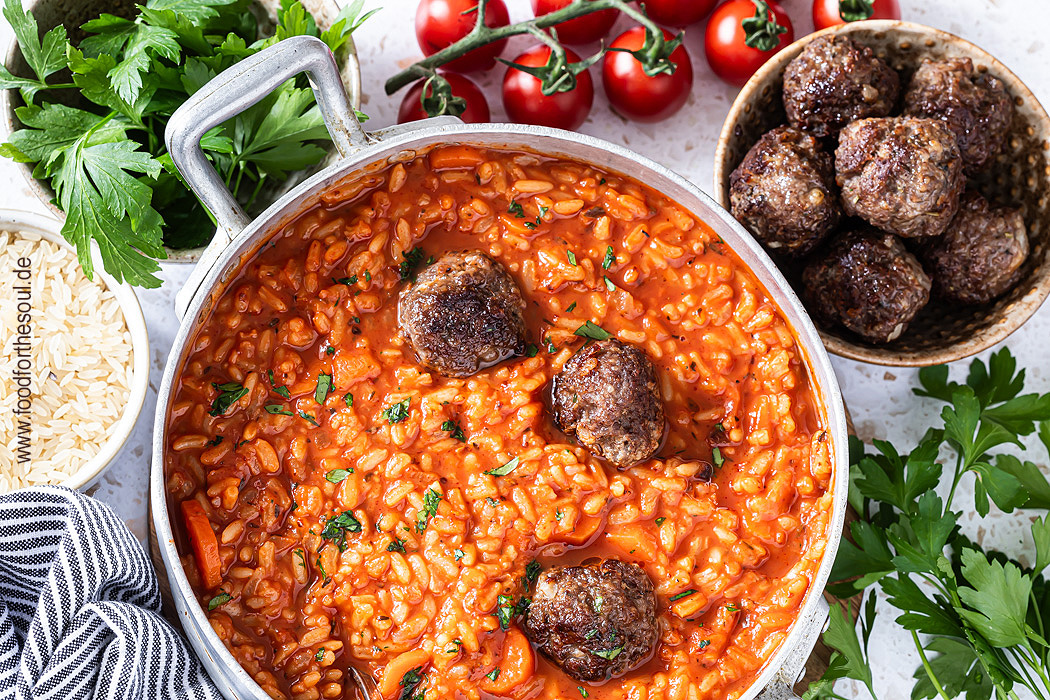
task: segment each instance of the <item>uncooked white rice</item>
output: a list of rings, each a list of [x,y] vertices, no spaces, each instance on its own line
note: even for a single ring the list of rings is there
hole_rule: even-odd
[[[32,233],[0,231],[0,297],[6,300],[0,306],[3,352],[0,364],[0,493],[36,484],[62,482],[98,452],[127,404],[133,367],[131,338],[117,299],[96,274],[94,282],[86,277],[72,252]],[[30,358],[31,423],[29,461],[18,450],[20,443],[19,419],[27,418],[16,414],[19,398],[15,372],[18,359],[18,302],[25,299],[14,292],[16,287],[31,286],[32,331],[28,349],[21,350],[21,358]],[[30,258],[31,280],[17,279],[18,259]]]

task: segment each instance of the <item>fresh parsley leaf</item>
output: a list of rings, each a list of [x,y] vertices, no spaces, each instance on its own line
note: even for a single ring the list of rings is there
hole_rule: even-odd
[[[724,465],[725,460],[723,456],[719,447],[713,447],[712,450],[712,462],[715,468],[719,468]]]
[[[410,398],[406,399],[391,405],[381,411],[381,417],[387,420],[392,424],[404,421],[409,416]]]
[[[328,471],[325,475],[325,479],[331,483],[339,483],[346,479],[346,477],[355,472],[352,467],[349,469],[335,469]]]
[[[208,601],[207,609],[211,611],[231,600],[232,596],[224,591],[221,591]]]
[[[405,545],[405,541],[399,538],[395,538],[387,547],[388,552],[406,553]]]
[[[483,472],[488,475],[499,476],[505,476],[511,473],[519,464],[519,457],[515,457],[499,467]]]
[[[602,269],[608,270],[616,260],[616,259],[612,245],[606,247],[605,255],[602,262]]]
[[[615,291],[616,287],[615,283],[607,276],[603,276],[604,282],[606,287],[608,291]]]
[[[695,589],[689,589],[673,596],[669,600],[672,602],[688,597],[696,593],[698,591]]]
[[[497,598],[497,602],[496,615],[500,625],[501,629],[505,630],[509,628],[514,615],[515,606],[513,596],[504,594],[500,594]]]
[[[224,415],[233,404],[248,393],[248,389],[239,383],[233,382],[219,384],[213,382],[212,386],[221,393],[213,400],[211,409],[208,415],[215,416],[219,416]]]
[[[465,435],[462,429],[457,422],[451,420],[447,420],[442,423],[441,430],[451,432],[450,437],[459,441],[464,442],[466,441]]]
[[[666,521],[666,517],[661,516],[655,519],[655,523],[658,527],[663,525],[662,524]]]
[[[269,404],[263,407],[268,413],[278,415],[294,416],[293,412],[288,410],[283,406],[279,404]]]
[[[319,405],[324,405],[326,399],[332,388],[332,374],[320,373],[318,376],[315,389],[315,400]]]
[[[568,262],[573,266],[577,266],[577,261],[575,253],[571,250],[567,250],[566,253]]]
[[[359,520],[355,517],[351,511],[347,510],[340,514],[329,518],[320,534],[322,538],[333,542],[337,544],[340,551],[346,550],[346,533],[360,533],[362,530],[362,526]]]
[[[870,690],[872,686],[872,677],[870,668],[855,629],[855,625],[848,611],[841,605],[831,605],[828,626],[823,635],[824,642],[838,653],[837,662],[833,665],[836,678],[850,678],[860,681]]]
[[[353,0],[340,11],[331,27],[321,33],[320,37],[334,53],[340,50],[349,39],[351,34],[359,28],[363,22],[377,12],[380,8],[375,8],[362,14],[364,0]]]
[[[402,254],[404,260],[399,265],[399,276],[402,281],[411,280],[415,280],[415,274],[424,261],[426,257],[425,251],[421,248],[415,248]]]
[[[969,609],[959,609],[959,614],[977,629],[995,647],[1007,647],[1025,644],[1034,631],[1027,625],[1026,619],[1032,584],[1031,579],[1014,564],[990,560],[983,554],[973,549],[964,549],[961,555],[963,576],[970,585],[958,588],[959,597]]]
[[[573,302],[566,310],[566,313],[571,313],[577,306],[577,302]]]
[[[0,88],[20,88],[27,104],[32,104],[35,93],[47,86],[47,78],[66,66],[65,55],[68,42],[64,25],[58,24],[41,38],[36,20],[31,12],[22,10],[21,0],[5,0],[3,13],[14,31],[20,51],[36,77],[36,82],[14,77],[4,67],[0,73]]]
[[[297,412],[299,416],[316,427],[319,427],[319,424],[314,416],[306,413],[301,410]]]
[[[343,397],[345,405],[349,408],[349,407],[353,407],[354,403],[354,398],[352,394],[348,392]]]
[[[422,533],[428,525],[432,517],[436,515],[442,498],[441,494],[432,488],[424,492],[423,505],[418,512],[417,517],[416,528],[417,532]]]
[[[493,669],[488,673],[484,676],[490,680],[495,681],[498,677],[500,673],[500,669],[497,667]]]
[[[508,208],[508,213],[512,214],[517,218],[524,218],[525,214],[524,210],[522,206],[519,202],[513,201]]]
[[[604,340],[612,337],[612,334],[606,331],[588,319],[584,324],[577,328],[574,334],[578,336],[595,340]]]
[[[536,356],[538,353],[538,348],[534,343],[529,343],[526,348],[526,356],[531,358]]]
[[[291,395],[287,386],[276,386],[275,381],[275,376],[272,369],[268,371],[268,377],[270,385],[277,394],[287,399],[291,399]]]
[[[528,588],[536,582],[542,570],[542,566],[536,560],[532,560],[526,566],[523,579],[524,587]]]
[[[614,648],[601,650],[590,650],[591,654],[600,658],[608,660],[616,659],[624,650],[624,645],[619,646]]]
[[[422,683],[423,679],[422,673],[423,667],[419,666],[404,673],[398,684],[402,689],[398,700],[422,700],[421,696],[414,696],[416,688]]]
[[[457,562],[463,559],[466,553],[459,549],[454,549],[454,558]]]

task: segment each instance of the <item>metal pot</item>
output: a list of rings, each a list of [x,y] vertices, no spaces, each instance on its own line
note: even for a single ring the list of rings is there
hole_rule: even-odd
[[[619,146],[588,136],[555,129],[511,124],[465,125],[454,119],[436,119],[366,134],[354,116],[330,51],[317,39],[296,36],[236,65],[209,83],[181,107],[171,119],[166,136],[169,151],[188,184],[215,215],[221,228],[176,300],[176,311],[182,320],[159,388],[153,445],[150,497],[153,522],[179,617],[185,633],[213,680],[229,700],[267,700],[263,692],[234,659],[210,626],[185,575],[174,542],[167,504],[163,468],[168,416],[176,381],[189,351],[189,342],[237,271],[275,233],[305,209],[317,203],[321,194],[340,182],[371,169],[413,158],[417,152],[433,145],[452,142],[524,150],[591,163],[599,167],[628,175],[671,198],[705,221],[753,271],[793,327],[805,357],[831,438],[834,458],[833,510],[825,555],[791,631],[741,700],[774,700],[792,697],[791,690],[826,620],[828,610],[822,596],[839,543],[847,503],[848,457],[846,418],[834,372],[817,333],[796,295],[763,250],[727,212],[691,183],[662,166]],[[266,93],[302,71],[308,74],[341,160],[296,187],[255,220],[250,220],[222,183],[198,144],[203,134],[261,99]]]

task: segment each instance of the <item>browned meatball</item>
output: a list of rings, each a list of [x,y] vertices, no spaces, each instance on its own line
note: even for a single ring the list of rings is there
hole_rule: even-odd
[[[956,136],[967,173],[977,173],[990,165],[1001,151],[1013,117],[1014,107],[1010,96],[1002,82],[993,76],[975,72],[970,58],[952,58],[935,61],[925,59],[913,76],[904,98],[904,113],[908,115],[943,119]]]
[[[939,295],[949,300],[966,304],[982,304],[1000,296],[1016,283],[1029,251],[1025,224],[1019,210],[1006,208],[990,208],[988,202],[978,193],[970,191],[964,195],[959,211],[943,236],[933,241],[923,253],[935,289]]]
[[[791,255],[804,255],[816,247],[839,222],[841,213],[831,156],[823,151],[815,138],[789,126],[781,126],[763,135],[732,174],[730,182],[730,196],[732,213],[766,248]]]
[[[658,450],[664,431],[664,415],[654,367],[643,351],[613,338],[587,344],[568,360],[554,379],[552,389],[553,419],[563,431],[576,439],[591,452],[610,461],[618,467],[625,468],[650,457]]]
[[[941,235],[957,210],[959,198],[965,185],[962,163],[954,135],[940,120],[905,117],[867,119],[854,122],[841,131],[835,158],[837,181],[842,188],[841,198],[846,214],[860,216],[882,230],[908,238]]]
[[[639,666],[651,656],[659,636],[654,587],[647,575],[638,565],[611,559],[576,566],[551,568],[540,575],[525,622],[525,633],[538,649],[576,681],[600,682],[623,674]]]
[[[870,48],[858,44],[844,36],[825,36],[814,40],[786,67],[783,80],[783,99],[789,123],[820,137],[833,136],[848,123],[861,118],[886,116],[890,114],[897,100],[899,89],[899,76],[891,67],[874,55]]]
[[[518,287],[502,265],[480,251],[448,252],[420,274],[416,282],[401,291],[398,310],[400,326],[422,365],[449,377],[465,377],[523,352],[527,343],[524,315],[525,304]]]
[[[853,231],[844,235],[809,263],[803,273],[803,284],[809,310],[825,323],[841,325],[872,343],[884,343],[897,339],[929,300],[930,282],[918,261],[895,236],[883,233]]]

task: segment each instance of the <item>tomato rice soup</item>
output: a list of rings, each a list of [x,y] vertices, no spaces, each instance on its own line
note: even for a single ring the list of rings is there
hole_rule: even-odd
[[[447,145],[331,189],[244,264],[193,339],[171,405],[165,457],[166,484],[182,563],[214,630],[251,677],[273,698],[359,698],[352,668],[385,700],[595,698],[632,700],[734,698],[742,695],[787,635],[822,560],[832,509],[831,440],[800,348],[792,330],[753,274],[706,225],[665,197],[633,181],[584,164],[523,153]],[[598,684],[577,683],[530,645],[522,623],[538,571],[597,558],[613,558],[640,565],[655,586],[659,637],[651,659],[624,675]],[[398,327],[398,295],[434,257],[467,249],[483,251],[505,267],[524,295],[530,344],[524,354],[458,380],[422,368]],[[655,367],[667,425],[657,456],[621,471],[558,431],[550,417],[550,380],[583,345],[607,334],[644,350]]]

